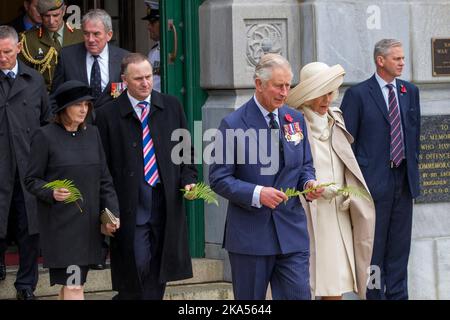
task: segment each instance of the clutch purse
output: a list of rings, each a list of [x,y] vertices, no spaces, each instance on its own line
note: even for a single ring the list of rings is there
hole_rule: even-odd
[[[118,218],[107,208],[101,211],[101,213],[100,217],[102,224],[108,224],[106,223],[113,224],[117,224],[118,222]]]

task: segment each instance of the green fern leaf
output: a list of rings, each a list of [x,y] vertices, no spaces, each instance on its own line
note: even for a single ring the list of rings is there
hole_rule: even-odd
[[[188,200],[191,200],[202,199],[209,204],[214,204],[218,207],[218,203],[216,194],[212,191],[210,187],[202,182],[196,184],[192,189],[188,191],[186,189],[182,189],[180,190],[184,193],[184,197]]]
[[[337,184],[333,182],[330,183],[323,183],[311,188],[306,189],[300,192],[300,194],[306,194],[310,192],[316,191],[318,189],[327,187],[333,185]]]
[[[78,207],[81,213],[83,211],[82,210],[77,201],[79,200],[83,202],[83,198],[81,193],[72,180],[64,179],[66,180],[56,180],[48,183],[43,186],[43,188],[54,190],[64,188],[68,190],[70,194],[70,196],[63,202],[66,204],[75,203]]]
[[[299,191],[295,189],[291,188],[289,188],[284,191],[282,190],[284,189],[280,189],[280,191],[285,193],[288,198],[295,197],[296,197],[302,194],[306,194],[315,190],[335,184],[334,182],[330,183],[326,183],[320,184],[314,187],[306,189],[302,191]],[[287,202],[286,200],[285,203]]]

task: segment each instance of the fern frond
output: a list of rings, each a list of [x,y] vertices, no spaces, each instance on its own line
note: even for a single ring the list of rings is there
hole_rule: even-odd
[[[182,189],[180,190],[184,193],[184,197],[189,200],[203,199],[205,201],[209,204],[214,204],[218,206],[217,196],[216,195],[211,189],[209,186],[202,182],[196,184],[192,189],[188,191],[186,189]]]
[[[364,189],[353,186],[346,186],[338,189],[337,192],[345,196],[350,196],[361,197],[367,199],[368,201],[372,201],[371,198],[370,194]]]
[[[284,191],[282,190],[284,189],[280,189],[280,191],[285,193],[288,198],[295,197],[296,197],[302,194],[306,194],[315,190],[335,184],[334,182],[330,183],[326,183],[320,184],[314,187],[306,189],[302,191],[299,191],[293,188],[289,188]],[[286,200],[285,203],[287,202]]]
[[[284,191],[281,187],[280,191],[284,193],[285,193],[288,198],[288,199],[292,197],[296,197],[300,195],[301,193],[301,192],[293,188],[289,188]],[[284,203],[285,204],[287,203],[287,199]]]
[[[333,185],[337,184],[335,182],[331,182],[329,183],[323,183],[311,188],[306,189],[300,192],[300,194],[306,194],[310,192],[316,191],[317,189],[324,188]]]
[[[83,198],[81,193],[72,180],[64,179],[66,180],[56,180],[48,183],[43,186],[43,188],[54,190],[64,188],[68,190],[70,194],[70,195],[64,202],[65,204],[74,203],[78,206],[78,207],[81,213],[83,211],[82,210],[77,201],[79,200],[83,202]]]

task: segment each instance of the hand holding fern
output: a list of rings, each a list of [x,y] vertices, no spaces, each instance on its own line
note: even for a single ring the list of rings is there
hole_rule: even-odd
[[[53,189],[53,196],[56,201],[61,202],[62,202],[68,199],[71,194],[69,190],[64,188]]]
[[[270,187],[264,187],[261,189],[260,196],[260,203],[265,206],[270,208],[271,209],[275,209],[281,202],[285,201],[289,200],[288,199],[287,195],[283,192],[274,188]]]
[[[325,191],[324,187],[317,188],[319,185],[317,181],[313,180],[309,181],[308,181],[306,185],[306,189],[312,189],[310,192],[306,193],[306,199],[310,201],[316,200],[317,199],[321,197],[323,192]]]

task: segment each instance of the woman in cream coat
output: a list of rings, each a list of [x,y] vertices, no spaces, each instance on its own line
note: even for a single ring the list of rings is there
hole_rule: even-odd
[[[351,148],[353,138],[347,131],[339,108],[331,108],[330,104],[338,95],[338,88],[342,84],[345,71],[339,64],[331,67],[323,63],[313,62],[303,67],[300,73],[300,83],[289,93],[287,104],[303,111],[306,120],[317,179],[321,183],[335,182],[337,184],[327,187],[321,199],[313,202],[307,202],[301,197],[302,203],[307,214],[310,237],[310,251],[311,257],[310,272],[312,295],[324,299],[341,299],[345,292],[356,292],[364,300],[369,276],[369,270],[372,252],[375,223],[375,211],[373,202],[363,197],[345,196],[336,191],[342,186],[353,186],[369,191]]]

